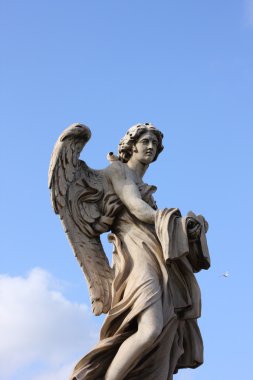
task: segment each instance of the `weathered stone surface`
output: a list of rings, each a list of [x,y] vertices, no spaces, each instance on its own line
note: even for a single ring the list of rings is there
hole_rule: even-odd
[[[103,170],[91,170],[85,163],[79,160],[79,154],[91,135],[89,128],[80,124],[73,124],[63,132],[56,144],[52,155],[49,173],[49,183],[53,207],[62,220],[67,235],[88,282],[93,311],[96,315],[108,313],[101,331],[100,341],[95,348],[78,362],[71,375],[71,379],[84,380],[117,380],[142,378],[146,380],[172,380],[174,374],[181,368],[195,368],[203,362],[203,344],[197,322],[201,312],[200,292],[194,273],[202,269],[209,269],[210,261],[205,234],[209,226],[201,215],[197,216],[192,212],[183,218],[178,209],[158,210],[153,197],[156,187],[143,183],[143,177],[150,164],[157,158],[163,149],[162,140],[164,135],[151,124],[138,124],[130,129],[119,144],[119,157],[109,152],[108,157],[110,165]],[[113,268],[110,267],[99,238],[101,233],[110,231],[109,240],[114,244]]]

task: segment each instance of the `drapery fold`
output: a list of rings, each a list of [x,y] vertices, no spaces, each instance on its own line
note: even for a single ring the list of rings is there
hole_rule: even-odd
[[[110,241],[114,244],[113,263],[115,272],[112,305],[103,325],[99,342],[92,351],[82,358],[76,366],[70,378],[72,380],[103,380],[106,372],[118,349],[122,343],[138,329],[138,317],[143,311],[160,299],[162,303],[163,313],[163,328],[159,337],[143,354],[134,364],[133,368],[123,380],[136,380],[140,378],[147,380],[172,380],[173,374],[177,372],[179,368],[195,368],[203,362],[203,345],[201,336],[197,323],[197,319],[201,313],[201,301],[200,290],[193,273],[203,269],[207,269],[210,265],[210,259],[206,242],[204,221],[203,217],[190,213],[184,219],[178,209],[172,209],[156,210],[155,225],[145,224],[136,218],[125,208],[118,216],[110,234]],[[187,217],[195,218],[202,226],[200,239],[193,243],[189,242],[187,234]],[[151,188],[146,186],[143,192],[146,202],[151,204]]]

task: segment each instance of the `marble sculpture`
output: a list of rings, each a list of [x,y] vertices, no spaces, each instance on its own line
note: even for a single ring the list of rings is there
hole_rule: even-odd
[[[108,154],[109,166],[102,170],[93,170],[78,157],[91,136],[90,128],[81,124],[73,124],[63,132],[56,143],[52,154],[49,172],[49,184],[54,212],[59,215],[72,248],[88,282],[92,308],[95,315],[107,314],[100,333],[100,339],[96,346],[77,363],[70,377],[71,380],[171,380],[180,368],[196,368],[203,363],[203,344],[197,321],[201,313],[201,301],[200,290],[194,274],[202,269],[209,269],[210,261],[206,239],[208,224],[203,216],[190,212],[184,218],[177,208],[158,209],[153,197],[156,187],[143,182],[143,177],[150,164],[157,159],[163,148],[163,134],[151,123],[133,125],[119,142],[118,155]],[[110,266],[101,243],[100,234],[109,232],[109,240],[113,245],[113,266]]]

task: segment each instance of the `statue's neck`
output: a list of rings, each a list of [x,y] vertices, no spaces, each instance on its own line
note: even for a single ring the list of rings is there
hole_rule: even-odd
[[[139,161],[136,160],[131,157],[129,161],[127,162],[127,166],[132,170],[135,172],[137,179],[139,179],[142,183],[142,179],[145,173],[149,166],[148,164],[144,164]]]

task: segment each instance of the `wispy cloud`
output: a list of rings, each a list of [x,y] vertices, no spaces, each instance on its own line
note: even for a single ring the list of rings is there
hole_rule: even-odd
[[[69,363],[71,364],[64,365],[60,368],[48,370],[43,372],[42,374],[36,375],[34,376],[32,380],[66,380],[71,372],[71,371],[76,363],[74,362]]]
[[[244,0],[245,12],[245,17],[247,25],[253,27],[253,0]]]
[[[0,277],[0,378],[7,380],[25,380],[63,379],[67,378],[70,370],[75,361],[81,357],[97,341],[97,328],[89,310],[88,306],[71,302],[65,298],[57,285],[57,281],[46,271],[39,269],[35,269],[26,277],[12,277],[5,275]]]

